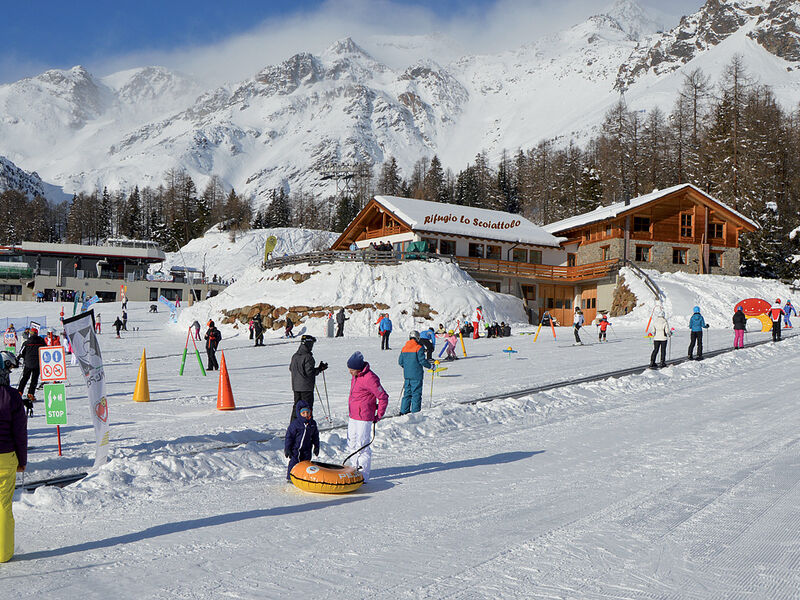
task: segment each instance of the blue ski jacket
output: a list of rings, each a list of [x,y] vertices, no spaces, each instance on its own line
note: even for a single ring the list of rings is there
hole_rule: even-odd
[[[319,453],[320,443],[319,433],[317,425],[313,418],[306,421],[300,414],[301,408],[310,408],[306,402],[300,401],[297,405],[297,416],[288,427],[285,437],[285,451],[291,456],[295,456],[302,460],[310,459],[312,448],[315,455]]]
[[[398,363],[403,369],[405,379],[420,380],[423,378],[423,368],[431,369],[432,365],[426,358],[425,348],[415,340],[411,338],[403,347],[398,359]]]
[[[793,304],[787,302],[785,306],[784,307],[784,313],[786,318],[788,318],[792,316],[792,312],[796,317],[798,314]]]
[[[690,319],[689,324],[690,330],[696,332],[701,331],[707,326],[703,317],[700,313],[694,313]]]
[[[420,338],[429,340],[435,349],[436,344],[436,340],[435,333],[428,329],[427,329],[420,332]]]
[[[385,317],[380,321],[379,328],[379,332],[392,332],[392,323],[389,317]]]

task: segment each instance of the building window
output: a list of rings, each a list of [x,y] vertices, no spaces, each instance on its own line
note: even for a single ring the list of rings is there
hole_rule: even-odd
[[[683,264],[683,265],[687,264],[687,249],[679,248],[673,248],[673,264]]]
[[[483,258],[484,254],[484,245],[476,243],[469,243],[468,250],[468,257]]]
[[[527,262],[527,250],[518,248],[512,249],[512,262]]]
[[[428,250],[428,252],[432,253],[436,253],[438,250],[438,240],[430,238],[423,238],[422,241],[427,242]]]
[[[582,309],[595,309],[596,307],[596,298],[582,298],[581,301],[581,305]]]
[[[651,246],[636,246],[635,253],[635,260],[639,262],[650,262]]]
[[[576,266],[576,254],[574,253],[568,253],[567,258],[567,265],[568,267],[572,267]]]
[[[689,238],[693,237],[692,216],[691,214],[683,213],[680,216],[680,236]]]
[[[607,237],[611,237],[612,235],[612,226],[611,224],[607,224],[605,227],[605,236]]]
[[[456,242],[447,240],[440,240],[439,245],[439,253],[442,255],[456,255]]]
[[[722,268],[722,252],[709,252],[709,267],[715,267]]]
[[[605,261],[609,260],[610,250],[610,246],[602,246],[601,249],[601,261]]]
[[[542,252],[538,250],[529,250],[529,257],[528,262],[532,264],[542,264]]]
[[[521,286],[523,298],[527,301],[532,302],[536,300],[536,285],[523,285]]]
[[[711,239],[722,239],[724,236],[723,223],[711,222],[713,223],[709,223],[708,230],[708,237]]]
[[[572,306],[572,300],[570,299],[565,299],[564,302],[564,309],[569,310],[571,310]]]
[[[487,245],[487,251],[486,258],[494,260],[499,260],[502,258],[501,251],[501,247],[493,245]]]
[[[636,233],[643,232],[650,233],[650,217],[638,217],[634,216],[633,223],[633,232]]]

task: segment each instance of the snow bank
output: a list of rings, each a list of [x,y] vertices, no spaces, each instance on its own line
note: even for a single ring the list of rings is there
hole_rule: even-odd
[[[205,270],[208,277],[216,275],[224,279],[239,278],[248,267],[260,265],[263,261],[265,240],[272,235],[279,239],[273,254],[277,256],[298,254],[310,251],[329,248],[338,235],[332,232],[299,228],[279,228],[257,229],[236,233],[235,241],[231,241],[230,232],[221,230],[215,225],[205,233],[203,237],[194,239],[181,248],[179,252],[166,253],[166,259],[163,265],[154,265],[150,271],[167,271],[174,265],[187,266]]]
[[[378,313],[388,312],[396,330],[403,331],[442,324],[453,326],[457,320],[469,320],[476,306],[483,305],[485,318],[490,321],[524,323],[526,319],[521,300],[509,295],[495,293],[484,288],[456,265],[437,261],[404,263],[397,266],[371,266],[361,263],[337,263],[317,266],[297,265],[263,271],[259,268],[250,268],[234,283],[218,295],[182,310],[178,326],[186,329],[196,318],[203,324],[210,318],[222,323],[226,311],[261,303],[288,309],[297,306],[335,308],[361,304],[373,305],[362,310],[345,309],[349,319],[344,330],[349,335],[373,335]],[[326,335],[328,318],[321,316],[296,324],[295,333],[303,329],[317,336]],[[430,318],[414,317],[415,312],[427,313],[426,305],[430,306]],[[305,281],[296,284],[292,274],[300,274],[295,279],[310,275]],[[374,305],[389,306],[385,310]]]
[[[778,297],[784,302],[792,296],[789,287],[778,280],[732,276],[710,275],[701,275],[682,273],[663,273],[647,269],[647,274],[653,279],[665,295],[664,308],[668,320],[676,327],[682,322],[687,322],[692,314],[694,305],[700,306],[706,322],[713,328],[732,328],[731,320],[735,305],[741,300],[752,297],[764,299],[771,303]],[[639,303],[633,311],[623,317],[617,317],[614,322],[623,325],[646,325],[655,304],[655,297],[633,270],[625,267],[620,272],[631,292],[635,294]]]

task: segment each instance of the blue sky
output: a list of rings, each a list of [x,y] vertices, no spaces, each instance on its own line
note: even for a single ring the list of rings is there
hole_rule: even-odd
[[[434,0],[294,0],[281,2],[264,0],[233,0],[227,3],[216,0],[139,0],[135,2],[83,0],[40,0],[33,2],[4,3],[0,25],[0,84],[39,73],[49,68],[67,68],[80,63],[101,75],[117,69],[146,64],[163,64],[203,75],[202,60],[193,60],[191,56],[213,57],[216,48],[230,50],[228,71],[236,78],[302,49],[318,52],[332,40],[343,35],[388,34],[415,34],[442,31],[465,41],[467,51],[492,51],[526,42],[526,34],[534,36],[553,28],[561,28],[602,10],[613,0]],[[694,11],[703,0],[673,0],[665,4],[652,0],[641,0],[642,4],[663,9],[668,4],[670,25],[676,24],[679,15]],[[217,80],[225,74],[223,66],[210,65],[208,78]],[[249,64],[257,36],[264,57]],[[508,35],[499,34],[506,18],[513,31]],[[521,16],[530,23],[520,29]],[[243,52],[237,61],[236,49]]]

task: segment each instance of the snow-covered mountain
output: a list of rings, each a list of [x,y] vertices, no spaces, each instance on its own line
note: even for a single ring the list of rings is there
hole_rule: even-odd
[[[66,200],[68,196],[64,194],[60,188],[44,182],[39,175],[35,172],[30,173],[20,168],[3,156],[0,156],[0,192],[8,190],[16,190],[25,194],[30,198],[37,196],[44,197],[56,203]]]
[[[163,173],[171,167],[183,167],[202,185],[214,173],[239,192],[254,193],[258,202],[266,202],[269,190],[278,186],[324,193],[331,184],[320,181],[319,170],[331,161],[380,163],[393,155],[407,174],[416,160],[437,154],[446,166],[459,170],[482,149],[494,159],[501,151],[530,147],[544,138],[582,139],[593,133],[622,90],[633,109],[671,108],[685,71],[699,67],[716,80],[733,55],[742,54],[746,66],[765,83],[773,86],[779,99],[793,107],[800,87],[800,44],[797,31],[799,0],[712,0],[669,31],[634,0],[618,0],[608,10],[566,30],[498,55],[458,55],[458,44],[436,36],[422,36],[339,40],[320,55],[301,53],[263,69],[249,79],[207,91],[187,77],[159,67],[136,69],[98,78],[79,66],[67,71],[51,71],[0,88],[0,152],[25,169],[33,170],[70,192],[104,185],[111,188],[160,183]]]

